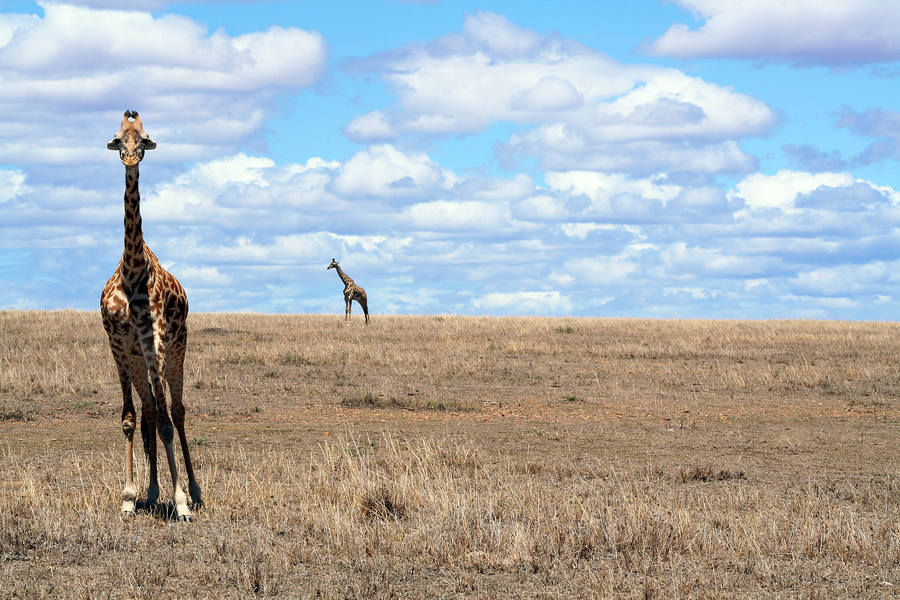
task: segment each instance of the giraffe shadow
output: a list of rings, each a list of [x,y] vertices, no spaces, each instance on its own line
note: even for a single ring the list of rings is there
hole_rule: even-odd
[[[176,509],[174,500],[166,502],[160,502],[158,501],[150,503],[145,500],[143,501],[137,501],[135,505],[135,515],[148,515],[156,518],[161,521],[174,522],[180,522]],[[202,505],[194,505],[191,510],[196,511]],[[194,521],[192,516],[188,521]]]

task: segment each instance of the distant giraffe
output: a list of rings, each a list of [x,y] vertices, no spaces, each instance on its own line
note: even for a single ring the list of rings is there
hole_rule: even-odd
[[[365,290],[361,287],[355,284],[353,280],[343,272],[337,261],[334,258],[326,269],[335,269],[345,286],[344,290],[345,308],[345,320],[351,319],[351,304],[353,300],[356,300],[364,311],[366,324],[369,324],[370,320],[367,305],[367,296]]]
[[[109,150],[117,150],[125,167],[124,222],[124,251],[116,271],[105,285],[101,297],[101,315],[118,371],[123,398],[122,425],[126,441],[125,471],[126,477],[121,512],[126,516],[134,515],[137,492],[133,477],[133,435],[136,427],[132,385],[136,388],[142,404],[141,429],[144,449],[148,457],[150,482],[147,491],[146,504],[156,504],[159,494],[156,459],[156,432],[164,444],[174,490],[175,509],[179,520],[192,521],[192,514],[178,480],[173,444],[173,421],[179,435],[189,484],[190,495],[195,508],[201,505],[201,491],[194,475],[184,428],[185,411],[182,400],[183,388],[183,367],[187,338],[186,319],[189,308],[186,293],[175,277],[165,270],[143,239],[139,186],[139,164],[146,150],[153,150],[157,146],[144,131],[137,111],[126,111],[119,130],[107,146]],[[167,382],[171,399],[171,420],[166,405],[163,379]]]

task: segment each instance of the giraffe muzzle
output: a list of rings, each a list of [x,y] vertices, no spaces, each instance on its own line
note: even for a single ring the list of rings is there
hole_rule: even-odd
[[[141,157],[137,154],[127,154],[122,156],[122,160],[123,164],[127,167],[136,167],[141,160]]]

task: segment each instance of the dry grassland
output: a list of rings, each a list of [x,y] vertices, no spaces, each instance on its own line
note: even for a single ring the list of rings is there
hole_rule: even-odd
[[[375,316],[369,327],[334,316],[192,315],[186,370],[187,429],[205,500],[192,525],[172,522],[163,506],[124,521],[118,516],[124,472],[120,389],[98,314],[90,312],[0,312],[0,597],[25,599],[212,598],[887,598],[900,596],[900,368],[900,326],[887,323],[683,321]],[[137,456],[138,479],[146,487],[146,459]],[[162,473],[163,500],[171,497],[167,474]]]

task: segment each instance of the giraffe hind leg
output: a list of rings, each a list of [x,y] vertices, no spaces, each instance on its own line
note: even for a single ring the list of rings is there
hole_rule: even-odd
[[[157,414],[156,429],[164,447],[172,483],[176,518],[181,521],[189,522],[193,521],[193,516],[187,504],[187,497],[181,487],[179,480],[174,450],[174,433],[175,429],[166,406],[163,385],[163,378],[167,370],[166,366],[165,351],[160,343],[157,343],[156,355],[158,366],[156,370],[150,369],[150,383],[156,403]]]
[[[367,325],[370,323],[370,319],[368,310],[367,306],[367,302],[365,298],[358,299],[358,301],[364,313],[365,317],[365,322]]]
[[[185,410],[183,402],[183,365],[186,339],[172,346],[168,354],[166,369],[166,378],[169,388],[171,400],[173,422],[178,433],[189,484],[189,493],[195,509],[202,506],[202,498],[201,489],[195,477],[187,438],[185,430]]]

